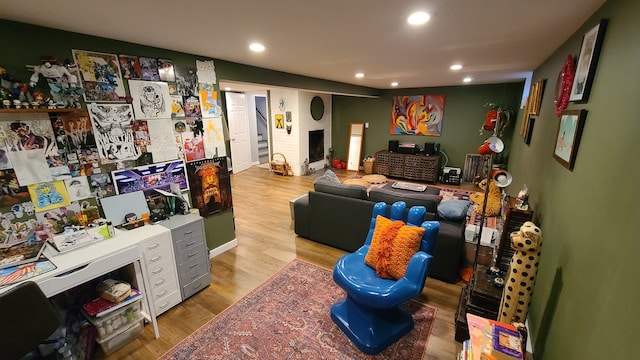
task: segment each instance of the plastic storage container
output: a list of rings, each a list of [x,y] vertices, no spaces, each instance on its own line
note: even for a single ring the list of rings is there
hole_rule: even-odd
[[[140,320],[135,323],[127,327],[121,332],[109,337],[101,339],[96,339],[103,352],[107,355],[111,353],[120,348],[141,334],[143,329],[143,320]]]
[[[86,316],[96,329],[96,340],[99,342],[112,338],[122,332],[133,324],[142,320],[141,307],[141,301],[139,300],[114,311],[102,317]]]

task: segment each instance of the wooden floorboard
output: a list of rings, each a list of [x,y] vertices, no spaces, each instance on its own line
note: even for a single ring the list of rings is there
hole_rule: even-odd
[[[307,176],[287,177],[270,173],[268,169],[254,167],[241,173],[231,175],[233,205],[238,246],[211,259],[212,282],[210,286],[158,317],[158,321],[161,337],[155,340],[152,326],[146,325],[142,334],[119,350],[107,356],[98,351],[97,359],[155,359],[270,277],[291,260],[298,258],[331,270],[336,262],[346,252],[296,236],[291,218],[289,200],[313,189],[313,181],[318,176]],[[417,300],[438,309],[427,348],[426,359],[455,359],[462,346],[454,340],[455,327],[454,318],[462,283],[450,284],[429,278],[423,291]],[[336,171],[339,177],[344,178],[348,176],[344,171]]]

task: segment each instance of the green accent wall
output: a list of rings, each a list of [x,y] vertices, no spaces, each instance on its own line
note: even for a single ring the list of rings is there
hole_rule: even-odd
[[[640,352],[637,329],[640,318],[638,275],[640,242],[634,233],[640,214],[637,198],[639,171],[640,139],[639,102],[640,66],[640,2],[636,0],[609,0],[590,18],[534,72],[533,80],[547,79],[547,85],[544,91],[540,116],[536,118],[531,144],[527,147],[517,133],[513,138],[509,169],[515,181],[506,189],[514,196],[525,183],[529,187],[531,204],[535,212],[534,219],[544,233],[537,281],[529,312],[530,326],[534,341],[536,359],[626,359],[636,357]],[[593,85],[588,102],[583,104],[570,103],[567,109],[584,109],[588,112],[573,171],[565,169],[552,157],[558,123],[554,105],[555,82],[567,55],[579,53],[583,34],[597,24],[603,17],[609,20]]]
[[[492,134],[486,131],[481,134],[480,130],[489,109],[484,106],[488,103],[495,103],[512,110],[511,124],[503,135],[507,149],[503,155],[508,158],[509,143],[522,96],[523,82],[486,85],[475,85],[432,88],[402,89],[382,91],[380,98],[368,98],[333,95],[332,120],[332,142],[336,157],[345,160],[348,149],[350,122],[369,122],[369,128],[365,128],[363,154],[375,154],[375,152],[388,149],[388,140],[396,140],[403,142],[414,143],[423,148],[425,142],[441,143],[441,148],[449,158],[448,166],[463,168],[466,154],[477,154],[477,148]],[[392,97],[397,96],[422,95],[445,95],[442,136],[414,136],[390,134],[392,106]]]

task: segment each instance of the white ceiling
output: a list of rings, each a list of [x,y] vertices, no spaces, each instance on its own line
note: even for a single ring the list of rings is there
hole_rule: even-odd
[[[5,19],[120,40],[318,78],[387,90],[393,80],[402,88],[460,85],[464,76],[471,76],[476,84],[508,82],[522,80],[583,24],[606,0],[352,0],[247,0],[225,1],[112,0],[107,1],[67,0],[3,0],[0,4],[0,16]],[[432,13],[431,21],[420,27],[410,27],[406,21],[407,16],[416,9]],[[262,42],[268,49],[259,55],[248,51],[249,42]],[[465,67],[456,73],[448,68],[454,63],[461,63]],[[357,71],[367,75],[361,79],[354,78]]]

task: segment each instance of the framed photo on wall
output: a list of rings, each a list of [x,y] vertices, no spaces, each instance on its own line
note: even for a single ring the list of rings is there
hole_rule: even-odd
[[[572,170],[574,165],[582,132],[587,114],[587,110],[564,110],[560,117],[557,131],[553,156],[560,164],[570,170]]]
[[[581,102],[587,102],[595,74],[595,73],[602,45],[607,23],[607,19],[602,19],[599,24],[594,27],[584,35],[576,67],[574,80],[571,91],[570,97],[570,101]]]

